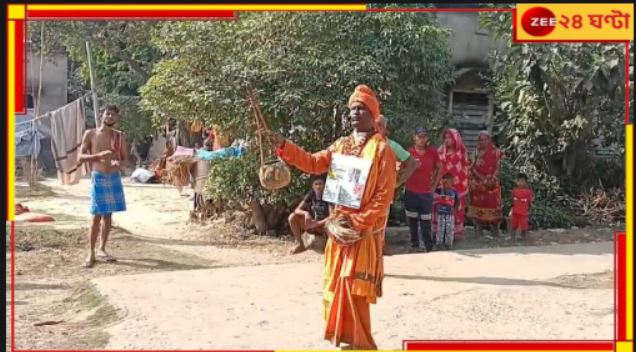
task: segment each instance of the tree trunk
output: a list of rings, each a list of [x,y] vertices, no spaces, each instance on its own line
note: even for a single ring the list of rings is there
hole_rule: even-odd
[[[249,204],[252,214],[253,222],[256,228],[256,230],[259,235],[265,235],[269,228],[267,223],[263,209],[258,199],[254,199],[249,200]]]
[[[277,229],[280,225],[281,220],[286,211],[286,208],[284,204],[278,204],[271,206],[266,209],[266,214],[267,222],[269,229]]]

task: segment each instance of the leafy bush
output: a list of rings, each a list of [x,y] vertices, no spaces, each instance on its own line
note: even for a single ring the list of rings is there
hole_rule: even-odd
[[[383,113],[393,119],[396,136],[403,132],[396,126],[411,126],[416,123],[439,124],[441,96],[452,80],[453,67],[448,43],[450,32],[438,25],[433,14],[409,13],[244,13],[239,21],[199,22],[189,21],[165,23],[153,33],[153,42],[165,58],[155,65],[154,74],[141,89],[144,107],[156,116],[174,116],[203,119],[207,125],[216,124],[224,130],[254,138],[255,128],[251,111],[245,97],[245,88],[249,83],[258,90],[262,110],[270,128],[281,133],[307,150],[314,152],[323,149],[339,137],[349,132],[346,103],[349,95],[357,84],[367,84],[378,92]],[[219,199],[241,198],[250,193],[267,203],[283,201],[290,205],[309,190],[308,178],[295,171],[292,185],[278,192],[267,192],[260,187],[257,176],[258,166],[256,151],[252,151],[246,159],[216,162],[210,182],[209,193]]]
[[[406,221],[404,203],[403,204],[404,194],[404,185],[396,191],[394,198],[393,204],[391,205],[389,217],[389,223],[388,221],[389,226],[402,226],[407,225]]]
[[[566,209],[555,205],[544,199],[537,198],[533,203],[532,212],[530,218],[530,224],[532,229],[564,228],[569,228],[574,225],[571,215],[566,212]]]
[[[292,181],[288,186],[280,190],[270,192],[260,187],[258,172],[260,165],[260,157],[257,149],[249,151],[243,158],[222,159],[215,161],[206,184],[205,193],[212,198],[226,202],[226,206],[231,209],[240,209],[250,195],[260,200],[263,205],[283,203],[290,207],[310,190],[309,175],[303,174],[292,168]]]
[[[491,59],[493,93],[498,104],[494,118],[497,131],[505,140],[505,144],[524,165],[533,164],[539,173],[558,177],[563,189],[573,192],[583,192],[598,181],[603,175],[588,172],[598,160],[592,154],[589,149],[595,139],[602,138],[622,154],[624,150],[625,70],[624,44],[605,44],[595,43],[573,44],[513,44],[510,37],[511,17],[509,13],[483,13],[480,24],[496,37],[504,40],[509,46],[506,50],[494,53]]]
[[[544,173],[539,172],[533,164],[519,165],[515,165],[514,162],[508,159],[504,159],[501,163],[501,170],[500,170],[502,189],[502,195],[504,206],[503,210],[506,217],[511,209],[511,196],[512,190],[515,186],[515,182],[519,173],[525,174],[528,178],[529,187],[533,190],[534,197],[530,220],[531,225],[533,229],[556,228],[568,228],[572,226],[573,222],[568,211],[568,200],[561,190],[558,181],[555,177],[548,176]]]

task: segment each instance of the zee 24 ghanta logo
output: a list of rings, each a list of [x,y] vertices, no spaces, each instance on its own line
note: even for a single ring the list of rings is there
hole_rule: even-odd
[[[557,19],[553,12],[546,8],[542,7],[534,7],[525,12],[521,20],[521,24],[525,32],[534,36],[545,36],[553,32],[557,24]]]
[[[537,37],[543,37],[548,35],[553,32],[558,24],[562,29],[573,30],[578,30],[587,26],[588,28],[593,27],[597,29],[609,28],[618,29],[628,29],[630,14],[622,12],[618,10],[612,10],[605,14],[588,14],[584,16],[580,14],[569,15],[562,15],[558,18],[551,10],[544,7],[534,7],[525,11],[521,19],[521,26],[526,33]]]

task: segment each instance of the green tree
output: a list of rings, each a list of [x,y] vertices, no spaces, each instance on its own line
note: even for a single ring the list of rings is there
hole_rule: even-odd
[[[106,72],[106,67],[116,65],[118,70],[127,70],[130,74],[125,80],[135,81],[138,85],[144,83],[150,76],[154,63],[158,57],[157,53],[149,43],[152,29],[159,25],[159,22],[151,21],[46,21],[44,22],[29,22],[28,29],[28,34],[33,50],[39,50],[42,46],[46,51],[67,51],[72,59],[80,64],[87,75],[85,44],[88,40],[97,52],[97,58],[106,56],[102,62],[109,61],[108,65],[103,65]],[[40,38],[42,26],[44,27],[44,39]],[[114,84],[109,80],[106,85]]]
[[[393,118],[393,126],[411,125],[415,122],[440,125],[442,114],[439,108],[439,97],[452,79],[447,31],[439,27],[430,14],[395,13],[357,14],[311,13],[245,13],[238,22],[167,22],[155,32],[153,42],[166,58],[155,66],[154,74],[142,88],[143,106],[161,118],[172,116],[205,120],[207,124],[217,124],[239,136],[254,137],[255,126],[245,95],[245,88],[249,83],[258,89],[263,111],[270,128],[279,131],[309,150],[318,150],[346,132],[347,99],[356,84],[366,83],[377,91],[381,100],[383,113]],[[215,164],[214,174],[224,177],[212,177],[209,189],[218,197],[230,198],[242,194],[253,194],[265,205],[283,203],[289,206],[295,198],[306,191],[306,180],[295,176],[293,186],[276,193],[264,192],[256,182],[257,150],[253,148],[244,162],[252,167],[230,168],[230,163]]]
[[[63,51],[67,52],[71,61],[71,69],[69,73],[70,89],[70,99],[78,98],[91,88],[85,42],[91,42],[93,54],[93,63],[100,106],[109,103],[117,104],[121,111],[120,127],[127,135],[130,140],[142,141],[153,129],[152,115],[139,109],[139,96],[138,89],[150,76],[154,64],[159,58],[159,53],[150,43],[152,29],[158,26],[158,22],[150,21],[48,21],[44,22],[30,22],[28,27],[32,50],[44,49],[45,53]],[[89,109],[92,114],[92,105],[89,104]],[[42,28],[44,28],[44,37],[42,38]]]
[[[624,126],[625,68],[623,44],[513,44],[511,39],[512,27],[510,13],[483,13],[481,17],[481,25],[495,37],[510,43],[505,51],[493,53],[492,62],[492,85],[498,105],[498,111],[495,118],[497,129],[514,158],[514,165],[536,170],[536,177],[546,180],[552,177],[560,185],[575,191],[582,191],[598,183],[607,170],[594,174],[594,165],[602,163],[593,156],[593,140],[600,137],[617,150],[619,156],[624,155]],[[616,165],[622,167],[622,159],[617,159]],[[614,185],[621,185],[620,179],[613,181]]]

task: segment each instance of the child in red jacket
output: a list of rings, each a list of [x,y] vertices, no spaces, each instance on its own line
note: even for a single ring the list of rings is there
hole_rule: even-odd
[[[529,188],[526,175],[519,174],[516,181],[516,186],[512,191],[512,208],[509,215],[510,217],[509,221],[511,229],[513,233],[513,240],[520,236],[527,237],[529,226],[529,218],[532,206],[533,194],[532,190]]]

